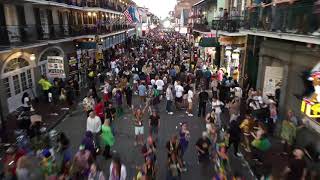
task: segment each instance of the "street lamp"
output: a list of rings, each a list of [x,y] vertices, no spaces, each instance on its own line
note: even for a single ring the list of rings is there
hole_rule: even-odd
[[[34,53],[33,52],[30,56],[30,60],[33,61],[35,61],[36,57]]]

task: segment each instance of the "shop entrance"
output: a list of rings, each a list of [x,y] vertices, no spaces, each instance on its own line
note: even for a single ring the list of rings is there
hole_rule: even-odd
[[[5,64],[3,69],[2,72],[1,78],[4,86],[7,99],[8,106],[9,112],[13,112],[14,111],[22,105],[21,99],[23,94],[26,92],[32,97],[34,93],[33,93],[35,89],[34,82],[34,74],[32,66],[29,61],[28,61],[22,57],[18,57],[8,61]]]

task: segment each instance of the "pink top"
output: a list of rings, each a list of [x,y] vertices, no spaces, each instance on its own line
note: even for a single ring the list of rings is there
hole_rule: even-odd
[[[219,77],[217,77],[219,81],[222,81],[223,77],[223,71],[222,70],[218,70],[217,75]]]

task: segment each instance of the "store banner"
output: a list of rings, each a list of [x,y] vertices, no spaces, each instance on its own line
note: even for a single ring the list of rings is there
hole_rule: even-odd
[[[78,73],[78,65],[77,65],[78,63],[76,58],[72,56],[71,55],[68,62],[69,64],[69,76],[70,76],[74,75]]]
[[[64,67],[64,61],[63,57],[59,56],[48,56],[47,59],[47,69],[48,71],[47,76],[51,78],[64,78],[66,77]]]
[[[276,86],[280,83],[281,83],[283,76],[283,68],[281,67],[266,66],[265,73],[264,81],[263,94],[265,96],[270,95],[274,96],[275,94]]]

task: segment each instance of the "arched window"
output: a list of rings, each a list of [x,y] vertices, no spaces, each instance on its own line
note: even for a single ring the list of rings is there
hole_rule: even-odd
[[[17,58],[10,60],[7,64],[4,70],[4,73],[6,73],[26,67],[30,65],[28,61],[22,58]]]

